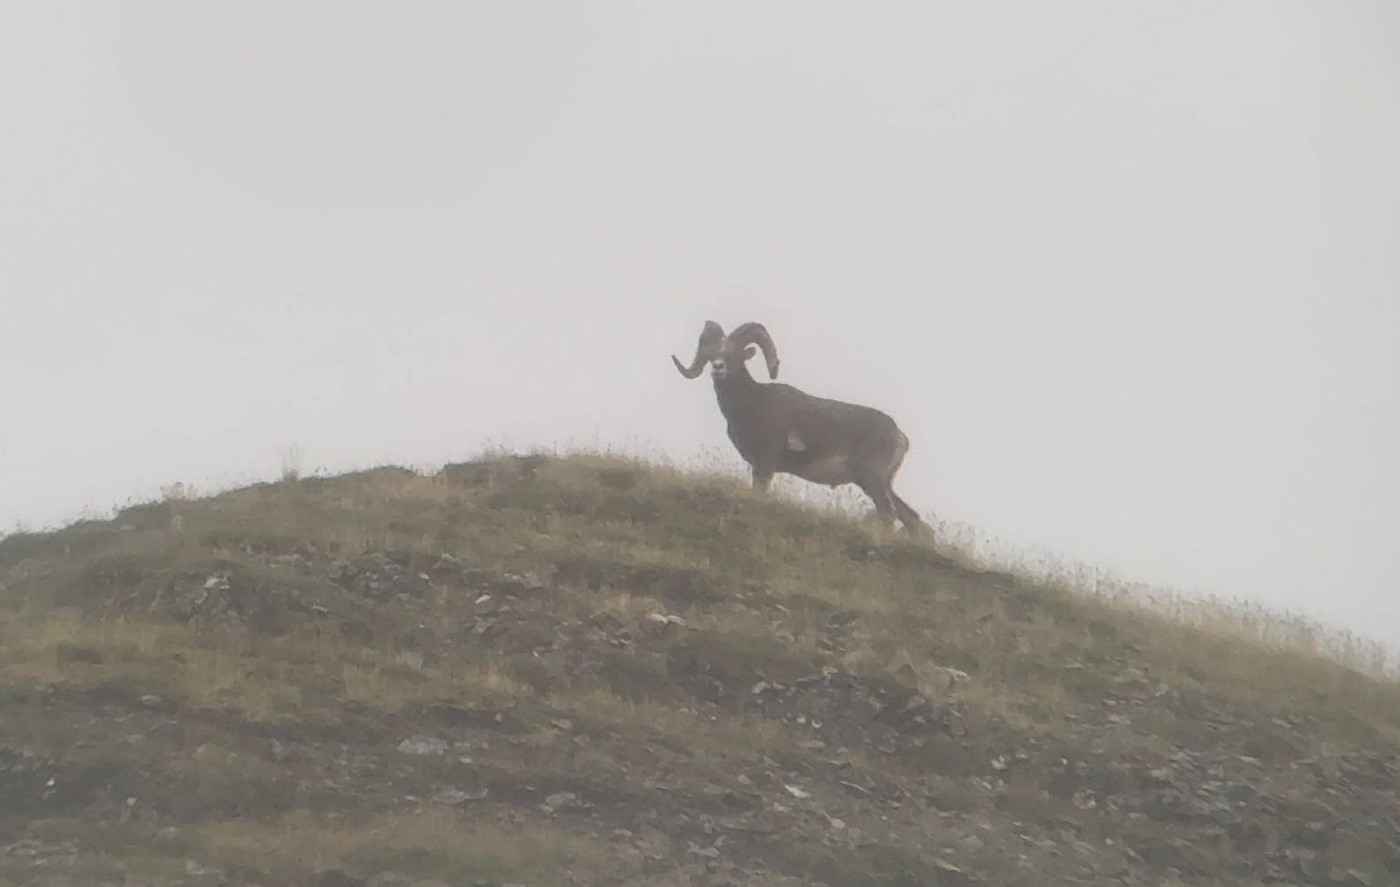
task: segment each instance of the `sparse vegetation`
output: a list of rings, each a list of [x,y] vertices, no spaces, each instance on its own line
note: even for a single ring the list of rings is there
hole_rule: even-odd
[[[0,539],[0,884],[785,884],[1400,884],[1400,688],[1373,652],[1222,615],[1183,620],[1068,578],[995,568],[969,545],[884,538],[837,510],[755,495],[740,481],[604,456],[500,456],[426,475],[391,467],[332,478],[296,477],[200,499],[182,494],[58,531]]]

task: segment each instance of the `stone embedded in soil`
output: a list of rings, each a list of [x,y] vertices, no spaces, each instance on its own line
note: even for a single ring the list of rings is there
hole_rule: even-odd
[[[415,736],[401,741],[396,747],[399,752],[412,755],[421,756],[443,754],[449,749],[448,743],[440,738],[427,736]]]
[[[560,792],[547,796],[541,806],[545,812],[552,814],[560,810],[575,806],[578,799],[576,794],[572,792]]]

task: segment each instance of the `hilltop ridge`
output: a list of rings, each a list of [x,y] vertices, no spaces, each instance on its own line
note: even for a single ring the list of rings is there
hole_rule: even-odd
[[[462,463],[430,476],[395,468],[258,485],[207,498],[136,505],[107,520],[0,542],[0,884],[682,885],[1400,884],[1400,686],[1310,655],[1256,645],[975,566],[928,544],[878,535],[861,522],[753,494],[738,483],[614,458],[526,456]]]

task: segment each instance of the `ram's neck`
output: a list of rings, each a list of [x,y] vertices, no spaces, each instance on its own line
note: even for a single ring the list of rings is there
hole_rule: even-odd
[[[760,384],[756,382],[741,364],[738,369],[722,378],[714,378],[713,383],[721,411],[727,419],[732,419],[735,414],[745,411],[760,393]]]

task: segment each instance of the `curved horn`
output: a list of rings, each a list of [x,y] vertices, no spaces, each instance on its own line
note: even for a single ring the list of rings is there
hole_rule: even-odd
[[[749,322],[741,325],[730,333],[728,339],[735,351],[739,351],[748,344],[755,344],[762,350],[770,378],[776,378],[778,374],[779,364],[776,348],[771,336],[761,323]]]
[[[687,379],[693,379],[700,375],[705,362],[718,351],[724,337],[723,328],[714,321],[707,321],[700,335],[695,356],[693,361],[689,368],[684,365],[672,354],[671,359],[680,373]]]

